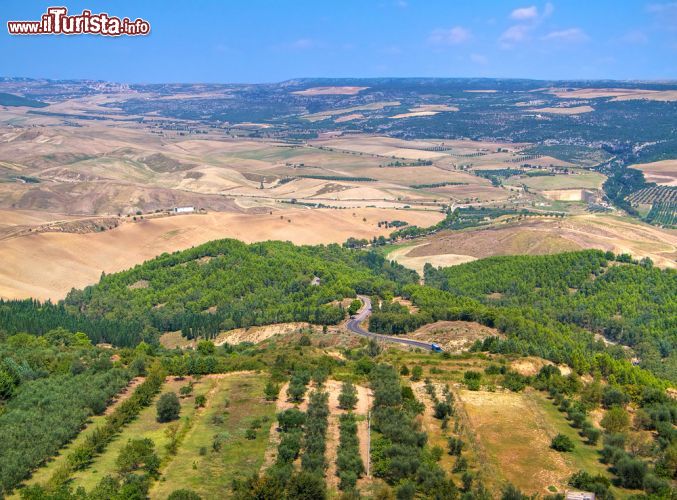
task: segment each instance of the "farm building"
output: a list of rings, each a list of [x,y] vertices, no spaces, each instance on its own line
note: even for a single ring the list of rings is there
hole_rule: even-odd
[[[173,207],[172,212],[176,214],[185,213],[191,213],[195,212],[195,207],[191,206],[187,206],[183,207]]]

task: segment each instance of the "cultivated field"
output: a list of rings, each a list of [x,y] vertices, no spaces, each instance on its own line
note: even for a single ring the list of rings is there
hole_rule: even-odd
[[[126,223],[111,231],[83,234],[61,233],[43,233],[0,241],[3,258],[0,262],[0,297],[63,298],[72,287],[81,287],[97,282],[102,271],[109,273],[126,269],[162,253],[188,248],[214,239],[235,238],[248,242],[272,240],[285,240],[300,244],[341,243],[351,236],[366,238],[388,234],[391,230],[377,227],[378,222],[384,220],[402,220],[419,225],[433,225],[444,216],[436,211],[423,211],[365,208],[352,210],[308,209],[295,209],[258,215],[227,213],[212,213],[169,217]]]
[[[631,165],[631,168],[635,168],[640,170],[643,172],[647,182],[654,182],[659,185],[668,186],[677,186],[677,160],[664,160],[650,163]]]
[[[421,269],[426,261],[434,265],[447,265],[455,260],[459,262],[495,255],[546,254],[589,248],[596,248],[617,253],[628,253],[640,258],[646,256],[662,267],[677,267],[677,234],[672,230],[664,230],[626,218],[601,215],[580,215],[564,219],[540,218],[527,219],[517,223],[501,224],[454,233],[444,232],[425,238],[417,246],[400,248],[389,255],[402,264]]]

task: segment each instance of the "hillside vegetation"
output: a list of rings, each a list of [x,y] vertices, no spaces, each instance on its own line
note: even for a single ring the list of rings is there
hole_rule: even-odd
[[[181,331],[188,339],[200,336],[213,337],[220,331],[234,328],[295,321],[305,321],[317,324],[336,324],[346,316],[343,309],[330,303],[359,293],[374,294],[392,294],[402,285],[416,282],[416,273],[388,261],[375,253],[351,252],[336,245],[322,246],[295,246],[290,243],[267,242],[248,245],[235,240],[219,240],[182,252],[166,254],[127,271],[103,277],[98,284],[80,291],[72,291],[65,301],[68,306],[83,312],[87,317],[96,318],[101,317],[140,323],[155,331]]]
[[[71,293],[63,305],[25,301],[0,304],[6,323],[0,333],[0,484],[5,492],[27,499],[196,498],[184,490],[236,498],[329,498],[338,493],[385,498],[524,498],[518,488],[530,493],[561,492],[570,487],[593,491],[606,500],[641,489],[657,498],[668,498],[674,491],[677,407],[667,391],[674,383],[676,274],[626,257],[590,250],[546,256],[489,258],[450,268],[425,268],[426,287],[419,284],[416,273],[389,262],[377,254],[336,245],[299,247],[279,241],[248,245],[230,239],[163,256],[121,273],[103,276],[97,285]],[[403,334],[431,321],[475,321],[501,332],[477,341],[468,352],[457,355],[387,347],[334,329],[331,334],[314,333],[307,328],[253,343],[217,346],[208,339],[224,328],[300,320],[324,325],[342,322],[347,315],[340,303],[358,293],[373,296],[370,330]],[[194,348],[166,349],[157,343],[158,331],[180,330],[197,340]],[[134,377],[137,383],[128,398],[121,398],[121,389]],[[161,416],[162,401],[175,401],[170,417]],[[596,333],[631,346],[609,345],[595,337]],[[118,346],[93,346],[104,334]],[[114,326],[132,325],[137,331],[113,333]],[[509,422],[521,407],[520,426]],[[642,367],[632,364],[635,354],[640,354]],[[408,298],[414,307],[392,298]],[[78,334],[63,327],[84,329]]]
[[[426,268],[426,283],[457,297],[469,297],[486,307],[511,313],[561,331],[568,330],[579,339],[567,355],[563,352],[556,357],[578,366],[573,357],[582,344],[579,330],[583,329],[601,334],[611,341],[633,347],[641,358],[643,366],[664,377],[677,381],[677,294],[677,273],[673,270],[661,270],[653,267],[647,258],[638,264],[626,256],[616,257],[611,253],[596,251],[583,251],[546,256],[495,257],[444,269]]]

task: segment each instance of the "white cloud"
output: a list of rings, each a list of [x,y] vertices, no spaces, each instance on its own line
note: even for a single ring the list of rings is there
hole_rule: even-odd
[[[522,22],[529,21],[533,21],[535,22],[551,16],[554,10],[554,6],[551,2],[547,2],[544,6],[543,11],[540,15],[537,6],[522,7],[513,10],[510,15],[510,19],[516,20]]]
[[[395,45],[391,45],[385,47],[380,50],[381,53],[388,55],[400,55],[402,54],[402,50],[399,46]]]
[[[510,15],[510,19],[520,20],[520,21],[536,19],[538,16],[538,11],[536,6],[530,6],[526,7],[518,8],[512,11]]]
[[[640,30],[631,30],[624,34],[620,39],[621,42],[629,44],[634,44],[639,45],[646,44],[649,40],[646,34]]]
[[[580,43],[589,40],[588,35],[584,31],[579,28],[570,28],[563,30],[557,31],[553,31],[549,33],[542,37],[542,40],[559,42],[566,43]]]
[[[302,38],[297,40],[296,40],[290,44],[290,48],[299,49],[307,49],[311,48],[315,46],[315,42],[313,40],[306,38]]]
[[[542,18],[546,18],[551,16],[554,11],[554,6],[551,2],[547,2],[544,7],[544,11],[542,17]]]
[[[531,38],[531,31],[536,30],[539,25],[554,12],[554,5],[550,2],[546,2],[541,13],[536,6],[521,7],[513,10],[509,17],[514,20],[519,21],[519,24],[515,24],[504,31],[499,38],[499,44],[501,48],[506,49],[513,48],[516,44],[527,41]]]
[[[471,34],[469,30],[460,26],[456,26],[449,29],[435,29],[428,38],[428,42],[435,45],[457,45],[466,42],[471,38]]]
[[[530,27],[526,25],[514,25],[509,28],[503,32],[499,39],[502,48],[510,48],[516,44],[524,41],[528,39],[529,35]]]
[[[474,54],[470,54],[470,60],[475,63],[477,64],[484,65],[488,64],[488,59],[485,55],[476,53],[472,53]]]
[[[647,10],[652,13],[661,13],[673,11],[677,10],[677,2],[667,2],[669,3],[658,4],[654,3],[647,6]]]
[[[271,46],[271,49],[277,51],[301,51],[319,48],[323,47],[323,44],[321,44],[317,41],[309,38],[300,38],[286,43],[282,43],[275,45]]]
[[[666,3],[655,3],[647,6],[647,11],[655,16],[655,18],[659,25],[671,31],[677,31],[677,2],[670,2]]]

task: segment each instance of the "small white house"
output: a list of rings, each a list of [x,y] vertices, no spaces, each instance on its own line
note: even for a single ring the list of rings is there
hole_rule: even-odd
[[[184,207],[174,207],[172,211],[176,214],[192,213],[196,211],[194,206],[186,206]]]

